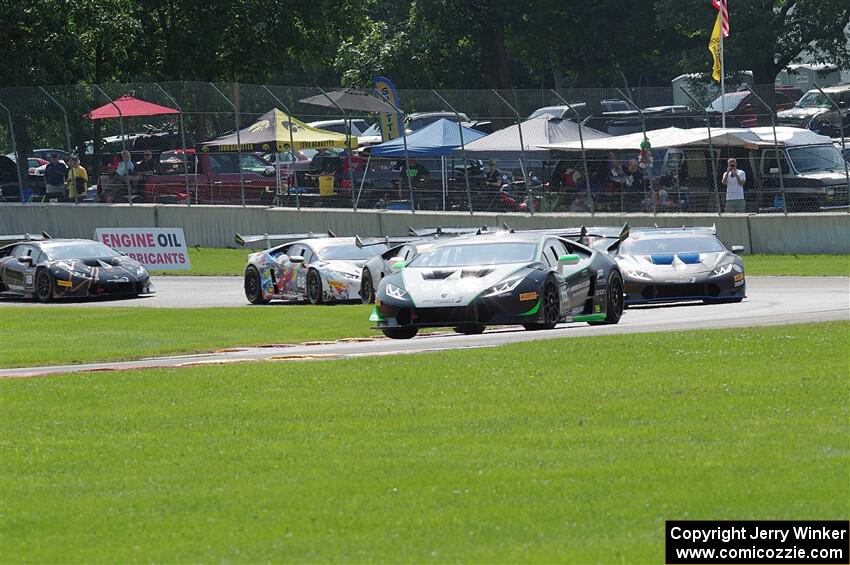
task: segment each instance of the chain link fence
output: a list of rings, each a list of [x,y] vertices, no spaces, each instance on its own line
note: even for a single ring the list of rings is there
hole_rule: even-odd
[[[793,147],[771,142],[777,111],[786,109],[794,99],[771,85],[726,95],[726,127],[764,127],[760,143],[743,144],[723,135],[723,120],[720,102],[705,94],[691,96],[684,106],[671,88],[524,90],[398,90],[404,134],[393,151],[378,144],[382,141],[377,114],[346,110],[329,102],[322,106],[301,102],[339,89],[193,82],[171,82],[17,88],[0,88],[0,140],[5,157],[0,156],[0,200],[26,202],[67,199],[74,194],[46,194],[45,175],[51,153],[63,160],[77,154],[88,174],[88,189],[80,200],[99,202],[256,205],[302,208],[338,208],[488,212],[725,213],[727,192],[722,180],[730,157],[745,174],[743,208],[750,213],[802,212],[847,209],[850,178],[842,142],[812,137],[821,144]],[[642,144],[644,133],[672,127],[707,129],[716,138],[677,147],[652,148]],[[278,109],[287,133],[263,143],[245,142],[265,127],[263,115]],[[140,116],[122,113],[122,96],[162,106],[170,112]],[[298,140],[306,124],[315,123],[323,131],[337,133],[332,143]],[[116,118],[91,119],[96,108],[115,109]],[[630,146],[604,140],[634,133]],[[213,142],[238,133],[236,143]],[[822,130],[828,135],[843,139],[843,131]],[[133,161],[133,170],[127,173],[123,160]]]

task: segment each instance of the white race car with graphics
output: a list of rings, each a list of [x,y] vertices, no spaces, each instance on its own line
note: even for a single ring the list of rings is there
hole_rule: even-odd
[[[387,245],[380,242],[360,248],[353,237],[323,237],[301,239],[273,247],[250,255],[244,276],[244,289],[246,297],[252,304],[264,304],[273,299],[304,301],[314,304],[353,301],[360,301],[361,271],[366,260],[387,250]],[[266,239],[283,238],[278,236],[271,237]],[[237,236],[237,241],[243,238]]]

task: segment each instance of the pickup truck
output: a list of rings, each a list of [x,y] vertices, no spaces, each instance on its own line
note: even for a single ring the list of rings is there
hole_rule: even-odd
[[[184,201],[188,196],[194,204],[241,204],[240,167],[244,183],[246,204],[271,204],[276,190],[275,168],[262,158],[252,153],[196,153],[192,150],[184,151],[177,150],[163,153],[160,158],[160,168],[156,173],[143,176],[142,200],[146,202],[175,203]],[[281,186],[286,186],[285,179]],[[188,176],[185,172],[188,165]]]

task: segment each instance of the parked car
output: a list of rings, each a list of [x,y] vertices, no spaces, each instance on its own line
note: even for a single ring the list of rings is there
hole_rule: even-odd
[[[344,119],[334,119],[330,120],[324,120],[309,122],[308,125],[312,127],[324,130],[343,134],[347,134],[349,121]],[[371,126],[363,119],[355,119],[350,120],[352,129],[351,134],[358,137]]]
[[[35,157],[30,157],[27,159],[28,163],[28,175],[31,177],[43,177],[45,173],[48,162],[47,160]]]
[[[540,108],[531,113],[528,117],[529,120],[540,116],[544,114],[549,114],[556,118],[567,119],[575,119],[575,112],[566,105],[555,105]],[[603,114],[612,112],[633,111],[633,109],[626,101],[617,99],[605,99],[600,102],[600,110]],[[582,101],[570,103],[573,109],[578,113],[581,119],[591,115],[587,103]]]
[[[810,90],[798,100],[794,106],[778,113],[778,124],[806,128],[833,137],[840,137],[840,131],[839,122],[844,121],[845,130],[850,130],[850,87],[850,83],[828,86],[823,89],[840,107],[837,111],[826,96],[816,89]],[[845,135],[850,134],[850,132],[845,131]]]
[[[706,110],[710,114],[720,115],[725,110],[727,121],[727,126],[748,127],[753,127],[770,123],[770,113],[750,91],[743,90],[741,91],[727,93],[715,99]],[[796,101],[802,97],[802,92],[798,87],[776,86],[774,93],[774,110],[778,112],[792,107]]]
[[[164,152],[160,157],[160,172],[145,176],[140,185],[131,187],[134,193],[134,201],[138,199],[145,202],[177,203],[189,198],[194,202],[205,204],[242,204],[242,186],[240,182],[240,168],[245,190],[245,202],[249,204],[272,204],[277,186],[274,166],[256,153],[197,153],[193,150],[175,150]],[[126,202],[128,197],[126,183],[113,176],[101,175],[98,181],[98,193],[101,199],[114,202]]]

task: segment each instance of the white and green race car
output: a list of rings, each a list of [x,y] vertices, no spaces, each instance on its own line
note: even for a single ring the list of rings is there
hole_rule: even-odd
[[[523,325],[527,330],[550,329],[565,321],[587,322],[591,324],[618,323],[623,312],[623,281],[618,266],[607,253],[549,233],[513,233],[508,231],[460,237],[438,243],[407,262],[395,265],[397,272],[384,278],[378,287],[375,305],[370,319],[388,338],[403,339],[413,338],[421,327],[452,327],[459,333],[474,334],[483,332],[487,325]]]

